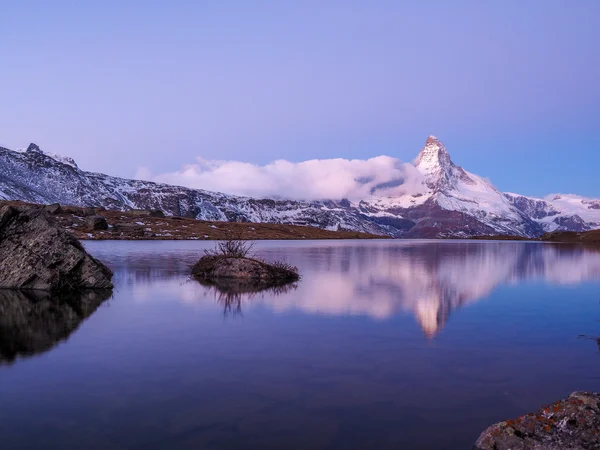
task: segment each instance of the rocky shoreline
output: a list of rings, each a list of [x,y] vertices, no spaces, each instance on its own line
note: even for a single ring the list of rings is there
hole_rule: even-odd
[[[541,408],[536,412],[519,417],[513,420],[508,420],[492,425],[482,433],[472,450],[600,450],[600,394],[584,392],[575,392],[565,399]]]

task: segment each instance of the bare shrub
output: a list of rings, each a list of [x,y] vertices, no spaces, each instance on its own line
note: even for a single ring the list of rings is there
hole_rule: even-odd
[[[300,273],[297,267],[284,261],[278,261],[280,260],[269,263],[272,266],[283,271],[291,272],[295,274],[296,274]]]
[[[255,241],[245,240],[242,232],[233,233],[235,232],[228,232],[226,237],[224,240],[217,242],[215,248],[205,250],[205,254],[208,256],[217,257],[221,256],[235,258],[243,258],[252,257],[251,252],[254,247]]]

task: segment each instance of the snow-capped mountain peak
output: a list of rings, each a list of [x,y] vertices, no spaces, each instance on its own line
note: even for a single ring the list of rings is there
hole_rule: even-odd
[[[425,174],[436,172],[449,170],[454,165],[446,148],[440,140],[431,134],[427,139],[425,145],[419,153],[415,161],[415,165],[419,170]]]
[[[426,184],[433,192],[447,191],[451,189],[456,189],[459,182],[470,184],[476,183],[461,167],[454,164],[445,146],[439,139],[432,135],[427,138],[425,145],[419,153],[415,161],[415,167],[424,175]]]

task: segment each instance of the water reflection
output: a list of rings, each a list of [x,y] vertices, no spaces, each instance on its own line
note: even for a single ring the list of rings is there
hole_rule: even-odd
[[[258,256],[270,260],[281,259],[299,267],[303,277],[296,287],[282,293],[222,291],[190,281],[190,267],[212,243],[191,242],[86,242],[85,247],[115,270],[115,295],[110,308],[99,308],[67,342],[43,355],[0,369],[0,433],[4,449],[207,449],[346,449],[353,448],[449,450],[470,448],[482,429],[495,422],[528,412],[577,390],[597,390],[600,358],[594,357],[595,342],[576,339],[581,334],[596,336],[600,285],[600,271],[600,254],[573,247],[523,243],[377,241],[371,242],[265,242],[257,245]],[[429,336],[446,326],[433,342],[426,342],[412,317],[417,317]],[[223,320],[222,313],[243,312],[243,319]]]
[[[320,314],[348,314],[365,315],[378,319],[385,319],[404,311],[414,314],[425,335],[431,339],[443,328],[452,312],[458,308],[485,298],[499,285],[537,281],[560,284],[575,284],[588,280],[600,278],[600,253],[574,246],[529,244],[495,243],[423,243],[421,244],[373,248],[361,247],[325,250],[326,258],[315,259],[321,262],[310,277],[305,277],[306,283],[300,295],[276,299],[265,298],[264,302],[279,311],[294,309]]]
[[[262,294],[262,298],[266,295],[275,296],[275,297],[284,295],[296,290],[298,286],[297,282],[290,282],[280,281],[273,283],[268,283],[258,280],[246,280],[224,279],[210,281],[206,280],[199,279],[195,280],[201,285],[207,288],[209,292],[212,292],[218,304],[222,306],[224,316],[237,316],[242,315],[242,305],[259,298],[258,294]]]
[[[576,284],[589,280],[600,279],[600,252],[576,246],[533,243],[487,242],[434,242],[386,241],[370,243],[355,242],[329,243],[264,244],[258,248],[259,255],[271,259],[281,259],[298,266],[303,277],[297,288],[282,295],[263,295],[254,297],[248,306],[261,304],[279,312],[296,310],[311,314],[344,315],[363,315],[380,321],[402,313],[414,314],[426,337],[432,338],[444,327],[453,311],[487,297],[500,285],[540,281],[545,283],[564,284]],[[196,287],[188,285],[174,289],[168,282],[181,284],[175,279],[188,271],[187,264],[193,262],[199,252],[179,249],[176,253],[139,257],[140,265],[133,258],[125,258],[126,264],[113,268],[135,286],[134,290],[142,302],[150,297],[149,290],[163,289],[175,293],[187,304],[200,302],[204,296],[198,294]],[[219,290],[223,296],[223,304],[232,312],[241,310],[241,306],[232,295],[234,286]],[[151,279],[167,281],[159,286],[155,283],[150,287]],[[184,267],[177,276],[177,267]]]
[[[49,350],[61,341],[66,339],[77,329],[81,322],[91,315],[99,305],[111,296],[112,291],[90,291],[82,293],[62,295],[56,295],[41,291],[26,291],[0,290],[0,364],[10,363],[18,357],[29,356]]]

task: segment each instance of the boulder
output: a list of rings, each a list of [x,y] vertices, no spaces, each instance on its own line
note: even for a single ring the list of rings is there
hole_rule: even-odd
[[[61,206],[62,212],[75,215],[75,216],[86,217],[92,216],[97,214],[95,208],[90,207],[68,206]]]
[[[164,212],[160,210],[151,210],[149,215],[150,217],[159,218],[164,218],[165,216]]]
[[[165,214],[160,210],[156,209],[152,210],[146,210],[134,209],[129,211],[129,212],[139,216],[144,216],[160,218],[164,218]]]
[[[44,210],[54,215],[62,213],[63,211],[60,204],[56,203],[48,205],[47,204],[44,208]]]
[[[100,215],[92,215],[94,216],[89,216],[86,220],[88,228],[91,230],[107,230],[108,228],[108,223],[106,219],[102,216]]]
[[[11,206],[5,206],[0,209],[0,289],[26,289],[56,291],[78,291],[86,289],[109,289],[113,287],[111,280],[112,271],[88,254],[80,243],[73,235],[62,229],[51,215],[42,208],[18,208]]]
[[[192,275],[197,278],[203,280],[235,279],[244,280],[253,280],[258,281],[262,284],[276,284],[282,282],[289,282],[296,281],[300,278],[296,269],[282,264],[271,264],[252,258],[223,256],[221,255],[204,255],[192,268]]]
[[[600,394],[595,393],[575,392],[568,398],[542,408],[536,412],[511,420],[504,421],[491,426],[482,433],[474,446],[473,450],[583,450],[600,449]]]
[[[135,223],[123,222],[119,222],[114,224],[112,229],[113,231],[129,238],[141,238],[145,237],[145,231],[144,226]]]

